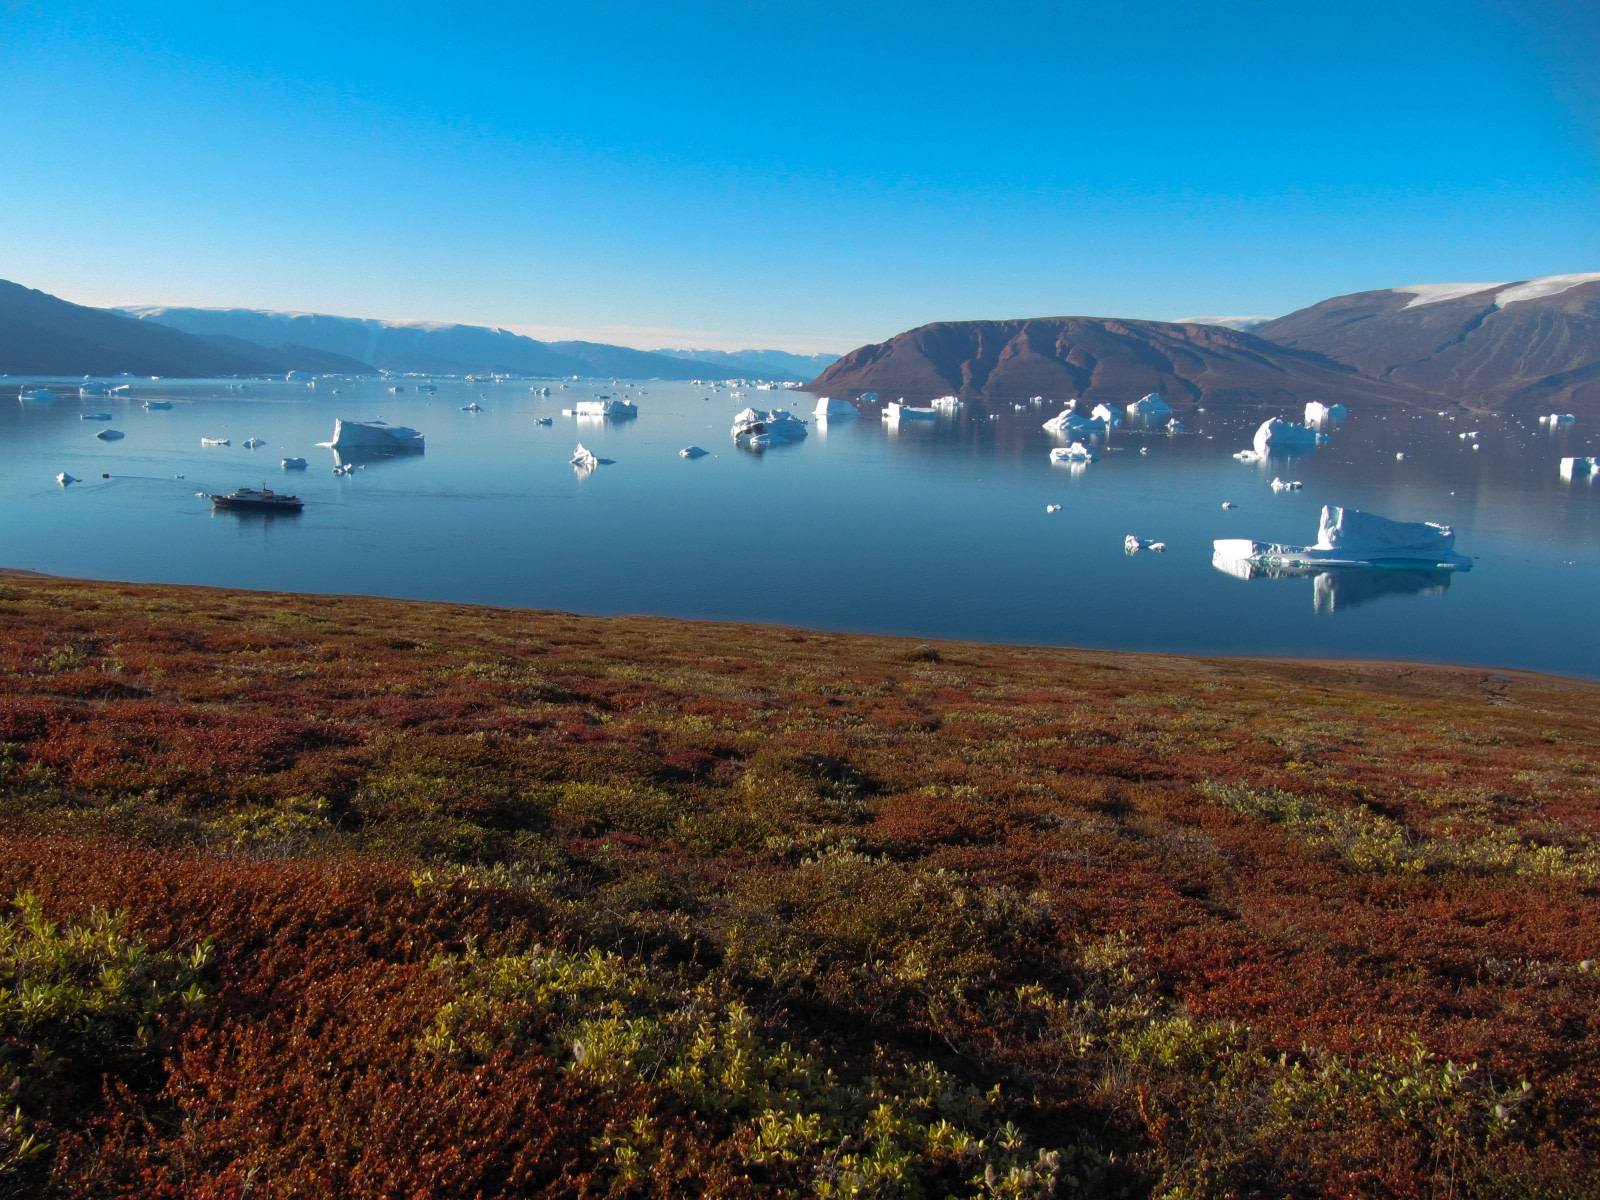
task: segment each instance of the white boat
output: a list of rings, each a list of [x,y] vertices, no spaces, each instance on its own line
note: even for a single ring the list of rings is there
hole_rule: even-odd
[[[802,440],[808,435],[804,422],[785,409],[759,410],[747,407],[736,414],[730,432],[735,442],[758,450],[771,445]]]
[[[1465,570],[1471,568],[1471,560],[1455,552],[1453,529],[1433,522],[1402,522],[1354,509],[1325,505],[1321,511],[1317,541],[1312,546],[1292,546],[1241,539],[1214,540],[1214,560],[1274,567],[1405,567],[1442,570]]]
[[[200,442],[201,446],[207,446],[214,447],[231,445],[230,439],[224,438],[211,438],[201,437]]]
[[[580,401],[574,406],[574,414],[579,417],[595,417],[611,419],[625,419],[637,416],[637,406],[631,402],[609,397],[599,399]]]
[[[336,418],[333,437],[330,442],[323,444],[337,450],[355,450],[373,453],[391,453],[422,452],[426,446],[422,433],[408,427],[388,424],[382,421],[358,422]]]

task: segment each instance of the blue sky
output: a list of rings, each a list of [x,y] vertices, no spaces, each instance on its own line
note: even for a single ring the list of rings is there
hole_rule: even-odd
[[[0,0],[0,276],[83,303],[243,306],[507,326],[539,337],[578,336],[633,345],[843,351],[932,320],[1073,314],[1154,318],[1283,313],[1338,293],[1417,282],[1516,279],[1600,268],[1600,7],[1591,0],[1487,1],[1057,4],[736,2],[501,4],[285,2],[252,5]]]

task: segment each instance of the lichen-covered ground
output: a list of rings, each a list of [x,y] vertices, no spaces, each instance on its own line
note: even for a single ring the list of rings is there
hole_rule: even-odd
[[[0,1093],[0,1193],[220,1197],[585,1195],[1558,1197],[1600,1192],[1600,688],[1583,682],[1419,666],[1247,662],[913,641],[637,618],[601,619],[461,606],[7,577],[0,579]]]

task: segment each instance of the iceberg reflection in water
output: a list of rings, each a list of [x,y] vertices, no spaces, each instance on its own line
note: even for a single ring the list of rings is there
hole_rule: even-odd
[[[1320,614],[1345,610],[1389,596],[1408,595],[1440,595],[1448,590],[1454,572],[1450,570],[1410,567],[1360,567],[1348,566],[1323,569],[1304,567],[1268,566],[1216,553],[1213,559],[1213,568],[1243,580],[1278,579],[1311,579],[1313,586],[1313,609]]]

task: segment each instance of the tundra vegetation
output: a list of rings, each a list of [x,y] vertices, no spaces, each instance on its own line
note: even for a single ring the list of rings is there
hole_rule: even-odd
[[[0,1193],[35,1196],[758,1196],[1563,1197],[1600,1194],[1600,803],[1600,689],[1583,682],[1455,668],[1214,660],[940,643],[650,619],[595,619],[454,605],[76,582],[12,574],[0,592]]]

